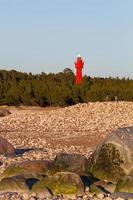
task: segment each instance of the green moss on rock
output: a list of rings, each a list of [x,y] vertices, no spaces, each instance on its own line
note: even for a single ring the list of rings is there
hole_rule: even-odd
[[[16,176],[20,175],[26,178],[34,178],[41,179],[43,174],[44,176],[47,171],[50,165],[49,162],[47,162],[39,160],[34,160],[36,161],[26,161],[18,163],[15,164],[8,167],[3,173],[0,177],[0,181],[1,180],[4,178]]]
[[[92,184],[91,186],[90,184],[89,191],[90,193],[99,194],[103,192],[94,184]]]
[[[32,191],[37,193],[42,191],[46,188],[47,188],[53,193],[51,194],[58,195],[62,195],[60,194],[66,195],[70,195],[83,194],[84,190],[84,186],[79,176],[76,174],[68,172],[59,172],[61,173],[57,173],[53,176],[47,177],[33,185]]]
[[[102,180],[107,180],[111,182],[116,183],[119,178],[120,177],[125,175],[124,171],[121,167],[121,163],[122,165],[124,162],[119,151],[114,145],[115,144],[107,143],[102,146],[99,151],[96,151],[93,155],[92,159],[90,160],[89,169],[89,173],[90,171],[93,175],[94,176]]]
[[[0,182],[0,192],[13,192],[22,193],[29,192],[28,186],[27,186],[24,178],[20,177],[13,177],[9,178],[6,178],[1,181]]]
[[[7,168],[0,177],[0,181],[1,180],[5,178],[8,178],[13,176],[17,176],[24,173],[26,171],[21,168],[17,167],[16,167],[12,165],[12,166]]]
[[[133,193],[133,176],[127,176],[120,178],[117,184],[115,192],[122,192],[129,193]]]

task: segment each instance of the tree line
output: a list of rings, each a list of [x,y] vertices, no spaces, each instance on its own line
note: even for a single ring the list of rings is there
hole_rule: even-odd
[[[47,74],[43,72],[40,74],[24,73],[13,70],[9,71],[4,70],[0,70],[0,104],[13,105],[20,105],[43,106],[62,106],[73,105],[79,103],[101,101],[112,101],[116,100],[121,101],[133,101],[133,80],[128,78],[104,78],[96,77],[92,78],[85,75],[81,84],[76,86],[75,81],[75,76],[71,69],[66,69],[62,72],[56,74],[52,73]]]

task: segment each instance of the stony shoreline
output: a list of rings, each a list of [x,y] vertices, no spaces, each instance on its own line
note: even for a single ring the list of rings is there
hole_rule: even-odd
[[[110,132],[120,127],[133,126],[133,102],[110,102],[102,103],[96,102],[98,103],[79,104],[70,107],[54,109],[50,110],[46,109],[10,109],[12,114],[3,118],[0,118],[0,135],[8,140],[17,150],[17,157],[13,158],[5,157],[1,155],[0,160],[3,163],[0,167],[0,173],[2,173],[10,164],[22,161],[31,160],[52,160],[57,154],[61,152],[70,153],[80,153],[84,155],[88,158],[91,154],[98,143]],[[26,193],[24,198],[16,194],[8,194],[5,196],[0,196],[0,199],[26,199]],[[96,199],[96,197],[90,197],[88,194],[84,194],[89,196],[82,198],[80,197],[76,199]],[[37,199],[31,196],[32,197],[27,196],[27,199]],[[59,199],[56,196],[55,199]]]

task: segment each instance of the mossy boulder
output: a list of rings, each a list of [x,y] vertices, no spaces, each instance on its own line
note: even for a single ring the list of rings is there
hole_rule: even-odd
[[[55,158],[52,165],[49,170],[48,173],[48,175],[52,175],[58,172],[64,171],[71,172],[75,173],[79,175],[85,175],[86,173],[86,169],[88,162],[87,160],[83,155],[79,154],[71,154],[63,153],[59,153]]]
[[[34,178],[41,179],[43,174],[44,176],[45,174],[51,165],[51,162],[50,161],[46,161],[36,160],[34,161],[26,161],[17,163],[8,167],[3,173],[0,177],[0,181],[1,180],[4,178],[16,176],[20,175],[26,178]]]
[[[33,185],[32,190],[32,191],[37,193],[44,192],[42,191],[46,189],[44,188],[48,188],[50,192],[54,195],[60,195],[62,194],[68,196],[78,195],[82,195],[84,192],[84,186],[81,179],[80,178],[77,174],[69,172],[58,172],[53,176],[47,177],[45,178]]]
[[[12,192],[21,193],[29,192],[29,189],[24,178],[17,176],[19,177],[16,177],[6,178],[1,181],[0,182],[0,193]]]
[[[108,135],[102,143],[98,145],[89,162],[88,169],[88,174],[90,173],[95,177],[99,179],[104,180],[108,182],[117,183],[120,177],[130,174],[133,172],[133,164],[132,166],[133,160],[133,127],[128,127],[126,128],[120,128]]]
[[[124,176],[126,177],[121,177],[118,182],[116,188],[115,192],[122,192],[129,193],[133,193],[133,176]]]

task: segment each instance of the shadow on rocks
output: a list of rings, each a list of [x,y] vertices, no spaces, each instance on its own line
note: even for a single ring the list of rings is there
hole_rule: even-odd
[[[40,148],[17,148],[16,151],[16,156],[21,156],[25,153],[31,151],[33,151],[40,150],[38,151],[42,150],[41,151],[44,149]]]
[[[26,182],[27,185],[30,190],[31,190],[33,185],[39,181],[38,179],[34,178],[29,178],[31,179],[27,179]]]
[[[90,175],[91,176],[80,176],[81,179],[84,185],[89,187],[91,185],[95,182],[99,180],[99,179],[96,178]]]

